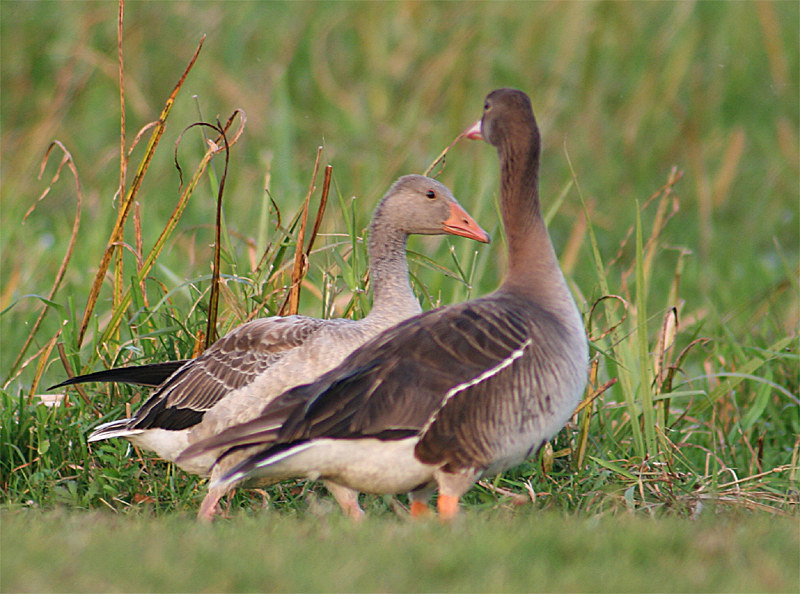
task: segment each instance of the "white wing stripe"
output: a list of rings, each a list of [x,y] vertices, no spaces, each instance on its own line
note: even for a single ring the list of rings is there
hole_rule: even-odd
[[[221,486],[226,486],[243,479],[257,469],[272,465],[286,458],[296,454],[314,445],[313,441],[309,441],[283,451],[258,462],[250,469],[246,471],[240,470],[232,474],[228,474],[214,481],[210,484],[210,488],[215,488]]]
[[[512,364],[514,361],[522,356],[525,348],[532,344],[532,339],[528,338],[514,351],[505,359],[492,368],[486,371],[469,381],[455,386],[446,393],[439,410],[441,410],[453,396],[460,392],[478,384],[490,378]],[[425,433],[435,420],[437,415],[435,413],[420,433]]]

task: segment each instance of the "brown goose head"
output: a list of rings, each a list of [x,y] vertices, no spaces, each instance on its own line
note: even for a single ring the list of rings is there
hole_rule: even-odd
[[[528,165],[527,169],[538,169],[540,146],[540,136],[529,97],[523,92],[515,89],[503,88],[491,92],[485,99],[483,114],[481,119],[463,133],[468,139],[482,139],[497,148],[502,160],[512,155],[524,157],[522,165]],[[521,160],[515,157],[515,161]]]

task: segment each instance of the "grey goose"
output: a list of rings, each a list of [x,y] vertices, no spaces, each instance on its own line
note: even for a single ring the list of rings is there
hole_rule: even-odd
[[[373,304],[369,314],[360,320],[342,319],[319,319],[298,315],[257,319],[243,324],[213,344],[196,359],[107,370],[73,378],[62,385],[94,381],[116,381],[145,385],[157,385],[157,389],[132,417],[108,422],[97,427],[88,437],[89,442],[121,437],[172,462],[189,445],[256,416],[267,402],[292,386],[308,382],[339,364],[350,352],[383,330],[422,311],[409,283],[406,249],[409,234],[450,234],[488,242],[489,236],[458,203],[448,188],[436,180],[418,175],[408,175],[396,180],[376,208],[369,228],[368,247]],[[233,486],[210,488],[202,503],[197,517],[208,520],[213,518],[219,500]],[[330,489],[345,512],[355,517],[363,514],[358,505],[356,493],[333,484]],[[177,462],[178,466],[190,473],[208,476],[215,457],[206,456]],[[221,472],[225,466],[216,465],[216,472]]]
[[[449,519],[458,514],[460,497],[481,477],[492,475],[519,464],[534,453],[566,424],[579,402],[587,380],[588,345],[582,319],[563,276],[541,214],[538,192],[540,136],[528,96],[519,90],[498,89],[487,96],[481,121],[467,135],[484,139],[497,148],[500,166],[500,203],[508,250],[508,270],[503,284],[491,295],[417,315],[381,333],[348,356],[342,364],[309,384],[297,386],[270,402],[256,419],[228,429],[187,449],[179,459],[217,454],[219,465],[244,450],[252,453],[223,475],[211,488],[248,478],[279,480],[298,477],[322,481],[354,490],[378,494],[410,492],[412,515],[426,512],[428,495],[438,488],[437,508],[441,519]]]

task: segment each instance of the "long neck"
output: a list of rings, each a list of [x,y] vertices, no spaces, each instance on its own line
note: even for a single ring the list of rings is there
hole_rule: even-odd
[[[406,247],[408,235],[393,224],[379,210],[374,217],[370,229],[368,240],[368,250],[370,262],[370,282],[373,294],[373,305],[366,319],[389,319],[398,321],[419,313],[421,308],[411,288],[406,257]]]
[[[538,171],[539,149],[538,138],[532,136],[514,136],[497,148],[501,167],[501,208],[508,249],[508,272],[503,288],[535,296],[538,300],[559,301],[568,291],[542,217],[538,193]]]

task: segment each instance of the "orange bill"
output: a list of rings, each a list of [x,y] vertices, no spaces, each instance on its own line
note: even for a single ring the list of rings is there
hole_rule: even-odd
[[[478,225],[474,220],[461,206],[456,203],[450,203],[450,215],[442,224],[442,229],[447,233],[464,237],[485,243],[490,243],[490,235]]]

